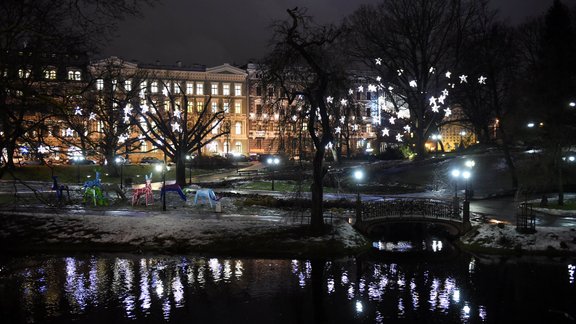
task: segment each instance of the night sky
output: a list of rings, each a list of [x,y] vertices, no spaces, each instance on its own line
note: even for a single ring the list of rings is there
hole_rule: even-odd
[[[180,60],[186,65],[196,63],[214,66],[226,63],[244,64],[251,59],[257,59],[268,53],[268,45],[272,32],[270,27],[273,21],[287,19],[286,9],[298,6],[308,8],[308,14],[314,17],[315,21],[321,23],[338,22],[364,3],[376,3],[380,0],[361,0],[357,1],[347,0],[162,0],[160,4],[144,10],[142,17],[130,19],[121,23],[116,37],[100,52],[100,57],[116,56],[129,60],[151,63],[159,60],[161,64],[172,64]],[[544,13],[551,5],[554,0],[491,0],[494,7],[500,9],[502,17],[515,24],[521,22],[528,17]],[[572,4],[576,0],[563,0],[567,4]]]

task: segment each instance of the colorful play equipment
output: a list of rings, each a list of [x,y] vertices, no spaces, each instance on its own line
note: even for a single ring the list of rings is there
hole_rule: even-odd
[[[145,186],[142,188],[136,188],[133,190],[132,201],[132,206],[138,204],[141,197],[144,196],[146,206],[154,204],[153,203],[153,194],[151,185],[152,173],[149,175],[151,176],[145,175]]]
[[[96,172],[96,176],[94,180],[86,181],[83,186],[84,191],[83,202],[86,203],[90,201],[95,205],[93,206],[99,206],[108,205],[108,201],[106,197],[104,197],[101,186],[100,172]]]
[[[215,207],[213,206],[220,200],[216,196],[212,189],[207,188],[205,189],[198,189],[195,196],[194,203],[197,206],[198,202],[199,199],[201,204],[205,202],[210,204],[211,207]]]
[[[52,176],[53,180],[52,190],[55,190],[57,199],[60,202],[63,198],[63,193],[64,189],[67,193],[67,197],[69,201],[70,200],[69,187],[66,185],[59,185],[57,176]]]
[[[161,199],[162,199],[165,193],[168,192],[177,192],[181,198],[182,200],[187,201],[187,197],[185,193],[183,191],[181,187],[177,184],[168,184],[170,185],[166,185],[161,188]]]

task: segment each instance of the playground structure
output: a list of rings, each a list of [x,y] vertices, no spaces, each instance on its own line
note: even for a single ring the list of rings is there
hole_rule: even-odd
[[[205,203],[209,203],[211,207],[215,207],[213,206],[218,202],[219,198],[217,198],[213,190],[211,189],[205,188],[207,189],[198,189],[195,196],[194,201],[194,205],[197,205],[199,200],[201,204],[205,202]]]
[[[51,189],[56,191],[56,195],[58,202],[61,202],[63,198],[63,191],[65,190],[67,193],[67,199],[70,200],[70,196],[69,187],[66,185],[59,185],[57,176],[52,176],[53,180],[53,184]]]
[[[169,185],[165,185],[161,188],[161,192],[160,196],[162,200],[163,198],[163,196],[168,192],[174,192],[178,193],[181,199],[185,201],[187,201],[187,197],[185,193],[183,191],[181,187],[177,184],[171,184]]]
[[[96,206],[101,206],[109,204],[107,198],[103,196],[101,184],[100,173],[96,171],[96,176],[94,180],[86,181],[83,186],[84,192],[83,198],[83,202],[86,203],[91,200],[95,207]]]
[[[145,200],[145,206],[152,205],[154,200],[153,195],[151,184],[152,177],[152,173],[149,175],[151,176],[145,175],[145,186],[142,188],[136,188],[133,190],[132,201],[132,206],[138,204],[141,197],[144,196]]]

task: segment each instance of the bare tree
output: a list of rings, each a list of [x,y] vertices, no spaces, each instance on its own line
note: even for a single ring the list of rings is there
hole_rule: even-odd
[[[311,229],[315,233],[320,233],[323,229],[323,179],[327,171],[324,162],[325,148],[335,140],[330,119],[330,105],[343,90],[347,92],[347,87],[341,87],[347,80],[344,72],[343,61],[337,50],[339,38],[342,34],[342,30],[333,26],[319,26],[314,24],[310,18],[305,15],[305,11],[296,8],[288,11],[290,20],[277,24],[275,29],[274,50],[268,55],[264,65],[266,69],[265,78],[272,84],[278,84],[283,88],[289,101],[302,100],[302,109],[306,119],[307,130],[314,146],[313,169],[311,190],[312,194]]]
[[[180,185],[186,185],[186,175],[185,171],[186,156],[195,152],[199,152],[204,146],[217,139],[230,133],[230,129],[226,129],[222,127],[226,115],[224,110],[212,111],[209,107],[211,96],[206,96],[203,100],[202,107],[189,105],[189,100],[181,84],[175,81],[174,86],[180,91],[174,91],[167,82],[159,81],[164,93],[163,97],[156,97],[149,93],[146,94],[146,104],[142,105],[136,102],[131,116],[133,124],[137,126],[142,136],[154,146],[162,151],[168,159],[173,160],[176,164],[176,182]]]
[[[16,143],[27,140],[21,136],[28,134],[29,139],[36,136],[30,136],[34,132],[38,132],[54,106],[64,104],[53,99],[57,96],[54,79],[60,80],[61,72],[56,79],[46,73],[47,66],[62,64],[61,57],[73,58],[77,56],[85,57],[87,53],[93,52],[103,40],[110,36],[110,32],[114,30],[119,19],[138,14],[141,6],[155,2],[155,0],[136,1],[132,0],[65,0],[61,1],[41,0],[5,0],[0,2],[0,72],[0,125],[4,131],[0,139],[0,145],[7,153],[7,166],[13,166],[12,156]]]
[[[437,128],[437,123],[450,112],[445,94],[441,103],[435,101],[436,105],[430,106],[432,96],[438,98],[455,84],[459,82],[457,75],[461,46],[470,25],[476,18],[479,9],[486,4],[483,0],[466,1],[456,0],[385,0],[376,6],[363,6],[348,18],[347,24],[351,31],[349,39],[350,53],[379,75],[381,79],[380,87],[388,99],[393,103],[395,111],[399,112],[402,107],[409,109],[409,119],[417,156],[421,158],[426,155],[425,144],[430,134]]]

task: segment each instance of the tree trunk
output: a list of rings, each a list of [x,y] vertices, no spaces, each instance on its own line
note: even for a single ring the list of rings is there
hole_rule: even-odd
[[[507,135],[503,128],[504,126],[502,121],[498,129],[501,135],[502,142],[501,146],[504,154],[505,160],[511,174],[512,186],[514,190],[518,190],[518,178],[516,169],[509,148]],[[498,119],[502,120],[501,118]]]
[[[186,186],[186,161],[183,154],[182,155],[179,151],[176,155],[176,183],[182,187]]]
[[[313,234],[321,234],[323,229],[324,224],[323,217],[323,188],[322,183],[324,175],[323,160],[325,149],[323,148],[317,148],[314,156],[313,163],[313,181],[311,187],[312,199],[311,222],[311,230]]]
[[[562,149],[560,145],[558,145],[557,148],[556,157],[555,162],[557,166],[558,184],[558,205],[563,207],[564,203],[564,189],[563,185],[562,154]]]

